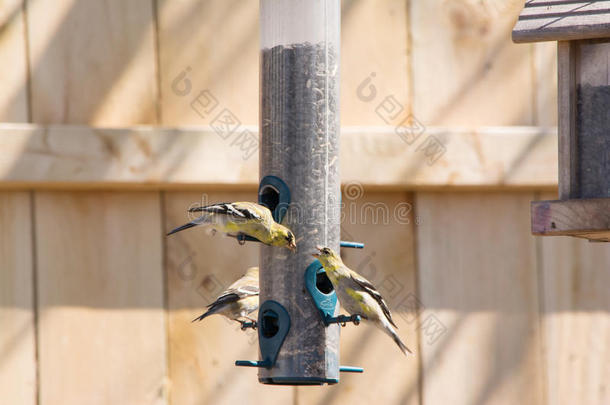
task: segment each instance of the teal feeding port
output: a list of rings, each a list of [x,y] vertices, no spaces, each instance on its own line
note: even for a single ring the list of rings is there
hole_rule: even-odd
[[[258,361],[238,360],[235,363],[236,366],[256,367],[270,368],[274,366],[283,343],[290,329],[291,324],[289,315],[285,308],[280,304],[271,300],[267,300],[261,305],[259,310],[258,325],[258,330],[259,344],[262,360]]]
[[[357,326],[361,320],[361,315],[354,315],[348,316],[342,315],[334,316],[335,308],[338,300],[332,284],[328,278],[321,264],[318,260],[314,260],[307,268],[305,274],[305,285],[313,300],[322,318],[322,320],[326,326],[334,323],[338,323],[345,327],[347,322],[352,322]]]
[[[291,196],[289,188],[281,178],[271,175],[267,175],[260,181],[258,193],[258,203],[269,208],[275,221],[281,223],[287,211],[291,201]]]
[[[343,327],[348,322],[352,322],[357,326],[362,318],[358,315],[348,316],[341,315],[334,317],[336,305],[338,300],[332,284],[328,278],[321,264],[318,260],[314,260],[307,268],[305,272],[305,282],[306,288],[310,294],[321,316],[325,326],[335,323],[340,323]],[[339,371],[344,372],[361,373],[364,371],[362,367],[346,366],[339,366]],[[338,383],[338,380],[328,383]]]
[[[322,317],[323,321],[334,316],[334,314],[337,302],[337,297],[333,287],[324,270],[321,264],[318,260],[314,260],[307,268],[305,274],[305,284],[308,291],[312,297],[315,304]]]

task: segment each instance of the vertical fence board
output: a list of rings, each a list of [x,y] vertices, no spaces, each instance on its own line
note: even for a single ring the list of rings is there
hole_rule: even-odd
[[[292,403],[293,391],[291,387],[272,387],[259,384],[256,368],[234,367],[235,360],[258,360],[258,340],[254,331],[242,332],[236,322],[231,322],[220,316],[212,316],[201,322],[191,323],[193,319],[205,311],[205,306],[211,302],[249,267],[258,265],[259,245],[249,242],[244,246],[239,246],[236,240],[219,234],[209,235],[203,228],[194,228],[168,237],[166,241],[169,319],[169,365],[171,386],[170,401],[172,405],[191,404],[226,404],[245,403],[252,404],[275,403]],[[188,221],[187,210],[193,203],[201,204],[225,201],[251,201],[256,199],[255,193],[174,193],[165,193],[165,229],[169,230]]]
[[[199,1],[195,0],[177,1],[159,0],[157,13],[159,17],[159,33],[162,124],[167,125],[182,125],[186,124],[201,125],[210,124],[215,116],[224,108],[228,108],[242,124],[258,124],[258,56],[259,52],[258,33],[258,1],[222,0]],[[203,112],[205,108],[191,109],[191,102],[197,98],[203,103],[207,100],[198,96],[206,89],[216,101],[216,107],[209,114]],[[189,84],[179,77],[182,72],[186,73],[185,78]]]
[[[362,366],[365,374],[342,373],[340,382],[337,386],[302,388],[298,389],[298,403],[311,404],[369,404],[373,403],[415,405],[420,404],[419,385],[419,358],[417,324],[417,300],[414,254],[414,227],[411,197],[403,193],[364,193],[354,185],[348,185],[342,199],[344,205],[342,209],[342,239],[365,242],[365,249],[342,249],[341,255],[347,265],[370,280],[384,296],[399,328],[398,332],[402,339],[416,355],[405,357],[391,339],[373,326],[364,324],[357,326],[350,324],[341,330],[341,347],[340,360],[342,365]]]
[[[0,63],[0,121],[21,122],[27,122],[28,118],[26,44],[23,9],[23,0],[4,0],[0,6],[0,60],[11,63]]]
[[[152,0],[111,0],[105,1],[41,0],[28,2],[28,28],[30,47],[30,65],[32,85],[32,115],[34,123],[58,123],[89,124],[106,126],[155,123],[157,90],[152,15]]]
[[[536,92],[535,99],[536,97],[536,118],[535,125],[546,127],[555,127],[559,124],[557,120],[558,114],[558,100],[557,88],[558,82],[557,59],[557,42],[541,42],[533,44],[534,59],[535,79],[534,87]]]
[[[26,192],[9,192],[0,194],[0,391],[3,401],[17,405],[36,405],[37,386],[35,318],[33,304],[34,285],[33,274],[32,226],[30,194]],[[26,43],[22,0],[10,0],[4,2],[0,8],[0,60],[11,62],[0,65],[0,121],[11,122],[28,122]]]
[[[407,2],[399,0],[384,1],[364,0],[347,0],[342,2],[341,92],[341,125],[397,125],[408,116],[410,109],[408,70],[408,51]],[[392,99],[398,103],[392,113],[384,113],[384,107],[394,105]],[[393,98],[386,101],[387,96]]]
[[[166,342],[163,295],[161,228],[158,193],[48,193],[36,192],[39,292],[40,403],[165,403],[163,382],[166,372]],[[158,90],[155,62],[152,1],[43,1],[28,3],[28,29],[30,52],[32,120],[37,123],[63,123],[108,126],[156,123]]]
[[[531,125],[533,121],[534,100],[533,74],[531,56],[531,45],[513,44],[511,40],[511,31],[523,4],[523,0],[458,0],[454,1],[434,0],[411,1],[410,20],[412,31],[413,108],[415,116],[426,125]]]
[[[35,197],[39,320],[40,404],[99,404],[118,403],[141,404],[165,404],[163,385],[166,371],[166,340],[163,301],[162,248],[159,201],[157,193],[79,192],[38,192]]]
[[[0,194],[0,384],[1,402],[14,405],[34,405],[36,401],[36,375],[35,336],[33,306],[33,273],[30,195],[25,192],[11,192]]]
[[[416,212],[420,220],[418,231],[418,271],[421,299],[426,307],[422,316],[423,394],[424,404],[539,404],[543,402],[543,372],[541,356],[535,247],[529,225],[529,203],[533,196],[528,193],[519,194],[497,193],[417,193]],[[439,336],[428,319],[432,315],[446,328],[446,332]],[[426,344],[434,338],[434,344]]]
[[[548,402],[553,405],[578,403],[592,405],[600,405],[610,403],[610,331],[610,245],[602,243],[591,243],[585,240],[567,237],[540,237],[542,271],[544,352],[546,365]],[[556,199],[557,195],[545,195],[540,199]]]

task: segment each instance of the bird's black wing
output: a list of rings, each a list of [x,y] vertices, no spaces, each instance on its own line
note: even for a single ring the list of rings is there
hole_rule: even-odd
[[[237,302],[241,299],[248,296],[259,296],[259,290],[258,286],[250,286],[246,285],[241,287],[235,288],[230,288],[226,291],[221,294],[216,300],[207,306],[208,310],[203,314],[193,320],[193,322],[202,320],[211,314],[213,314],[216,309],[225,305],[229,305]]]
[[[255,296],[259,295],[259,287],[247,285],[236,288],[230,288],[226,291],[221,294],[215,301],[207,306],[209,308],[226,304],[232,303],[237,301],[248,296]]]
[[[202,320],[214,313],[219,307],[239,301],[239,295],[235,293],[232,293],[226,290],[222,295],[218,297],[215,301],[208,305],[207,306],[208,310],[197,318],[193,319],[192,323],[193,322]]]
[[[384,314],[389,321],[393,326],[397,328],[397,327],[393,320],[389,309],[385,301],[381,295],[370,282],[363,277],[356,274],[352,272],[351,275],[352,280],[358,284],[367,293],[375,299],[380,306]]]
[[[232,203],[220,203],[216,204],[207,206],[190,208],[188,212],[199,212],[216,213],[234,217],[242,219],[261,219],[260,215],[252,210],[245,207],[241,207],[237,206]]]
[[[232,205],[232,208],[242,216],[247,219],[250,219],[261,220],[262,218],[258,213],[253,210],[246,207],[237,207],[234,205]]]
[[[229,291],[225,291],[222,295],[218,297],[215,301],[208,305],[207,304],[207,308],[213,309],[212,308],[236,302],[240,299],[240,295],[235,292]]]

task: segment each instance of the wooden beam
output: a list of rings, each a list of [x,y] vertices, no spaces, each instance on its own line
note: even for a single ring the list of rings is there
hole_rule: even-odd
[[[549,201],[535,201],[531,203],[532,232],[534,235],[551,236],[567,235],[580,237],[595,241],[610,242],[610,199],[580,199]]]
[[[210,127],[170,128],[144,127],[118,128],[94,128],[83,126],[42,126],[26,124],[0,124],[0,189],[195,189],[204,187],[227,188],[255,188],[258,183],[258,138],[256,127],[245,127],[252,137],[252,144],[245,143],[236,134],[224,139]],[[356,181],[367,187],[391,189],[466,188],[540,188],[555,189],[557,180],[556,130],[531,127],[510,127],[471,129],[447,128],[429,128],[410,144],[398,135],[393,127],[349,127],[342,129],[341,170],[343,183]]]

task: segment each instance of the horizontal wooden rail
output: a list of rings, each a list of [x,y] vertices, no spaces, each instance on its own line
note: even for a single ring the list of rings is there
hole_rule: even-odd
[[[188,189],[205,187],[226,188],[254,188],[258,181],[258,136],[256,127],[243,127],[231,134],[208,127],[161,128],[157,127],[95,128],[84,126],[45,126],[25,124],[0,124],[0,189],[40,188],[85,189]],[[418,135],[417,128],[402,130],[390,127],[342,127],[341,146],[341,170],[343,183],[358,182],[365,187],[389,189],[470,188],[557,188],[557,140],[555,128],[517,127],[480,128],[476,129],[430,128]]]

